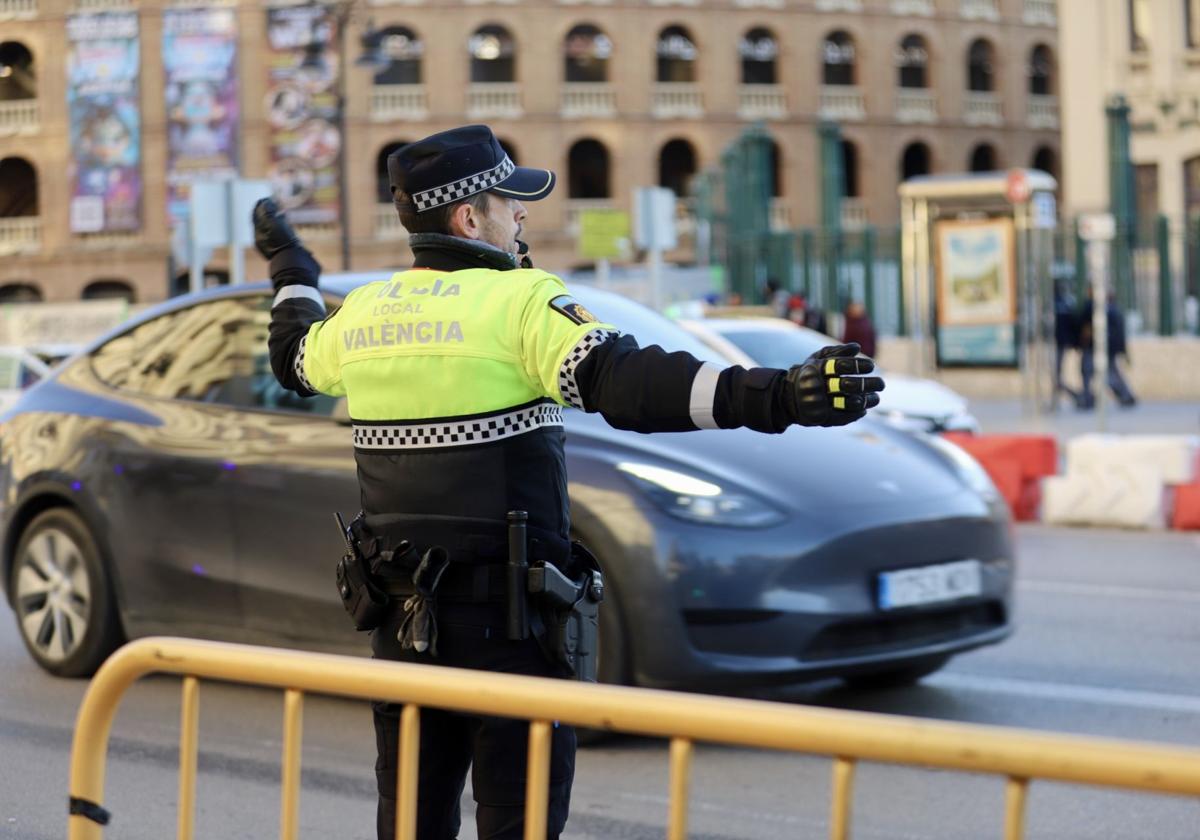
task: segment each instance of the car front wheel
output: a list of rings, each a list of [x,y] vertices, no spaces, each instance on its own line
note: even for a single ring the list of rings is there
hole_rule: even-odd
[[[40,513],[23,532],[17,547],[11,583],[18,626],[27,649],[42,668],[55,675],[69,677],[90,676],[120,641],[119,625],[110,578],[106,572],[96,543],[84,521],[74,512],[65,508],[55,508]]]

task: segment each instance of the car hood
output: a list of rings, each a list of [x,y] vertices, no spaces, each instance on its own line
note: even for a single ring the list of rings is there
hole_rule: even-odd
[[[880,395],[881,399],[879,410],[885,412],[898,412],[909,416],[942,419],[959,415],[967,412],[967,401],[954,391],[933,380],[894,374],[884,373],[886,388]]]
[[[687,471],[746,489],[792,512],[810,512],[847,505],[860,509],[876,506],[892,507],[920,500],[975,495],[940,454],[918,436],[891,428],[870,418],[842,428],[792,428],[780,435],[766,435],[746,429],[639,435],[610,428],[601,417],[572,410],[567,414],[566,431],[572,444],[582,444],[584,436],[604,443],[597,451],[615,462],[626,458]]]

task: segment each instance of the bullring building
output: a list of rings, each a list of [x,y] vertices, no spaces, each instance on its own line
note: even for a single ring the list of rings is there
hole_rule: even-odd
[[[0,302],[121,296],[146,303],[179,290],[191,182],[239,175],[268,180],[328,272],[405,266],[409,256],[387,189],[385,159],[400,144],[467,122],[488,122],[518,163],[556,169],[561,185],[549,199],[532,206],[527,231],[536,264],[555,271],[577,266],[578,215],[587,208],[629,208],[636,187],[661,184],[677,192],[681,246],[672,259],[691,260],[689,182],[698,171],[719,164],[722,151],[748,126],[761,122],[774,143],[771,220],[780,229],[815,225],[820,212],[818,122],[828,118],[841,124],[845,228],[896,223],[896,185],[909,175],[1031,166],[1058,174],[1059,148],[1055,0],[346,0],[329,4],[124,2],[120,0],[0,0]],[[247,257],[249,277],[265,277],[265,266],[252,252]],[[227,256],[217,249],[208,266],[219,271]]]

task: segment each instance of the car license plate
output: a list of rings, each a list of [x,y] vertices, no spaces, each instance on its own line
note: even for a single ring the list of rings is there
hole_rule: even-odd
[[[953,562],[881,573],[879,577],[878,599],[880,608],[884,610],[939,602],[980,595],[982,591],[981,566],[978,560],[971,559]]]

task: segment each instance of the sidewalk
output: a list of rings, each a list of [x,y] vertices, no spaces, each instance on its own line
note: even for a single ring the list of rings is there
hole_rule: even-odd
[[[1021,433],[1054,435],[1061,443],[1080,434],[1103,432],[1118,434],[1179,434],[1200,435],[1200,404],[1190,401],[1140,403],[1131,409],[1118,408],[1113,400],[1106,406],[1103,428],[1097,411],[1082,412],[1065,406],[1055,413],[1043,413],[1037,417],[1024,413],[1018,399],[998,399],[970,398],[969,409],[979,420],[982,433]]]

